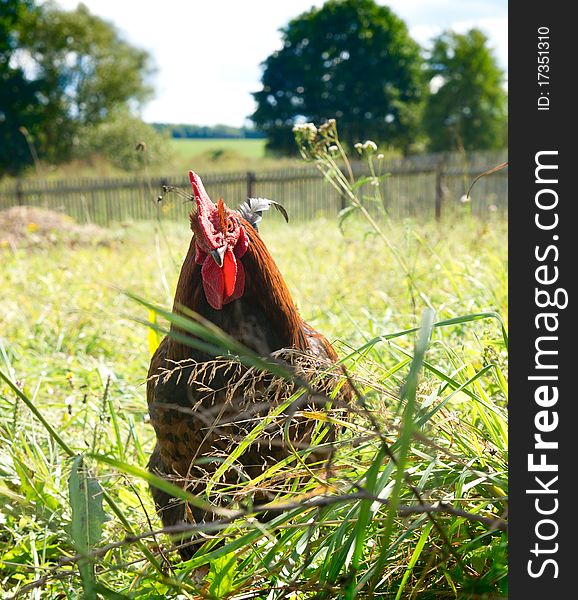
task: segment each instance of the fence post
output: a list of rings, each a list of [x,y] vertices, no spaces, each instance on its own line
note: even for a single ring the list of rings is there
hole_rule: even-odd
[[[437,221],[441,220],[442,209],[443,195],[443,184],[444,164],[444,160],[442,156],[438,161],[436,166],[435,179],[435,217]]]
[[[16,195],[17,205],[22,206],[24,203],[24,195],[22,187],[22,182],[19,178],[16,183]]]
[[[251,171],[247,171],[246,176],[246,188],[247,198],[251,198],[254,197],[254,184],[256,180],[256,177],[255,173]]]

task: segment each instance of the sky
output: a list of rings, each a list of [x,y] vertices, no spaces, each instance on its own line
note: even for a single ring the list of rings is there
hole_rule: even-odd
[[[155,98],[144,106],[141,117],[148,122],[189,123],[204,125],[222,123],[234,126],[243,125],[256,106],[250,93],[260,90],[261,63],[274,51],[281,47],[280,29],[291,19],[314,6],[322,6],[322,0],[172,0],[82,0],[91,12],[113,23],[130,43],[145,49],[151,54],[156,71],[151,81],[156,91]],[[411,36],[422,45],[427,46],[432,37],[448,28],[461,33],[478,26],[488,36],[500,66],[507,70],[507,0],[378,0],[380,4],[385,4],[407,23]],[[76,8],[79,0],[57,0],[57,4],[68,11]]]

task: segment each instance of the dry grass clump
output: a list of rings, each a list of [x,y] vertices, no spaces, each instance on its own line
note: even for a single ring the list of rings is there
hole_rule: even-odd
[[[73,246],[86,244],[101,243],[108,237],[104,229],[92,224],[80,225],[71,217],[63,213],[48,209],[30,206],[13,206],[0,212],[0,248],[10,248],[53,245],[59,243],[65,243]]]
[[[174,399],[173,403],[149,403],[151,415],[171,425],[172,432],[177,421],[180,426],[190,420],[189,428],[205,458],[212,457],[216,460],[209,467],[189,469],[189,487],[197,488],[202,482],[205,490],[213,486],[210,479],[219,471],[228,484],[232,484],[231,474],[243,474],[241,481],[247,481],[257,476],[261,479],[269,466],[285,459],[288,464],[307,462],[322,467],[330,456],[335,436],[332,421],[343,417],[349,403],[349,394],[339,368],[326,359],[290,349],[275,352],[272,359],[292,373],[293,381],[242,364],[233,357],[220,357],[213,360],[197,362],[192,359],[177,362],[156,378],[161,395]],[[266,487],[262,483],[259,487],[262,496]],[[186,380],[186,387],[178,385],[181,380]],[[299,457],[299,450],[307,456]],[[195,455],[193,461],[201,457]]]

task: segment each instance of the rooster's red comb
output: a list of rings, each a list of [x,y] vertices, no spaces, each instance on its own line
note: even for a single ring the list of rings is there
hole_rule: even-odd
[[[205,189],[201,179],[196,173],[191,170],[189,172],[189,178],[194,192],[195,200],[199,205],[199,202],[209,202],[213,206],[214,206],[212,202]]]
[[[222,244],[221,240],[215,238],[220,237],[217,233],[219,223],[217,209],[216,205],[213,203],[205,189],[201,179],[195,172],[189,170],[189,178],[194,192],[194,196],[197,207],[197,216],[199,224],[206,239],[211,245]]]

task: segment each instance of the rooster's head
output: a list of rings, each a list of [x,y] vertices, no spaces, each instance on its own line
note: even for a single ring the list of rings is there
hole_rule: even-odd
[[[191,214],[191,226],[194,233],[196,246],[195,259],[198,264],[202,265],[201,272],[203,287],[208,303],[215,309],[220,310],[226,304],[242,296],[244,291],[245,277],[243,266],[240,260],[247,250],[249,239],[237,212],[229,209],[221,199],[215,205],[208,195],[199,176],[192,171],[188,173],[193,190],[197,210]]]

